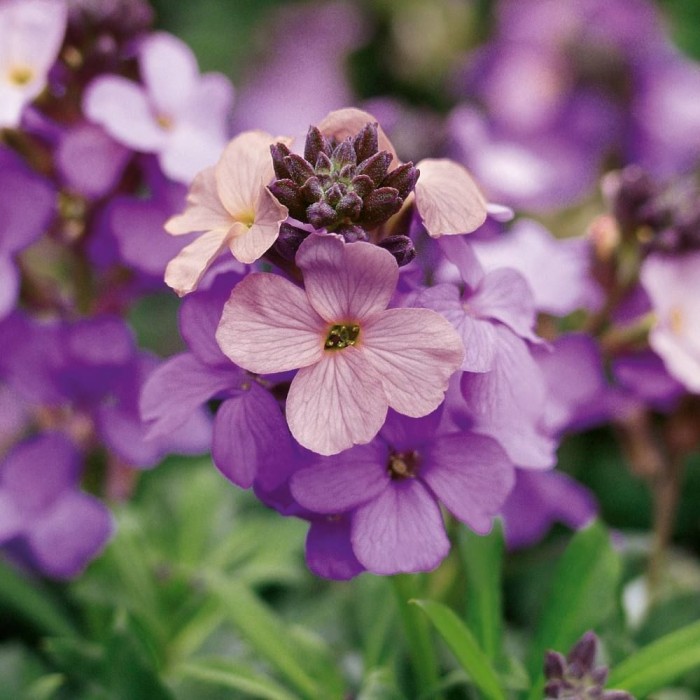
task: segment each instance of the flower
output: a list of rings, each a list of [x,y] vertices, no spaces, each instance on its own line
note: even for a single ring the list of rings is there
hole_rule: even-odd
[[[13,128],[19,125],[24,107],[34,99],[46,86],[47,74],[57,57],[65,33],[67,20],[66,4],[61,0],[6,0],[0,3],[0,95],[0,126]]]
[[[377,438],[368,445],[358,446],[337,456],[322,458],[296,472],[291,479],[291,493],[301,505],[315,512],[349,518],[352,549],[360,564],[368,570],[381,575],[434,569],[447,554],[450,548],[439,507],[439,501],[456,517],[480,534],[487,534],[514,481],[513,468],[499,444],[490,438],[471,433],[440,430],[441,410],[419,419],[409,419],[392,412]],[[319,554],[307,543],[311,561]]]
[[[158,154],[162,170],[173,179],[188,183],[195,174],[215,161],[227,138],[226,120],[233,98],[231,85],[223,75],[215,73],[199,74],[196,59],[189,47],[174,36],[163,32],[155,32],[140,44],[139,65],[144,86],[117,75],[98,76],[88,87],[84,95],[83,110],[87,118],[100,125],[117,141],[138,151]]]
[[[239,135],[230,142],[215,167],[207,168],[197,175],[188,194],[188,205],[184,213],[173,217],[166,222],[166,230],[175,236],[195,231],[204,231],[203,235],[186,247],[171,261],[166,270],[165,281],[182,296],[194,290],[205,271],[224,248],[228,247],[235,258],[241,262],[252,263],[264,254],[278,237],[281,222],[287,217],[287,208],[278,202],[266,186],[274,174],[269,147],[276,139],[268,134],[258,131],[249,131]]]
[[[309,236],[297,251],[296,262],[304,274],[305,290],[274,274],[252,273],[236,286],[226,304],[216,335],[224,354],[241,367],[255,373],[273,373],[299,368],[290,386],[286,407],[289,429],[300,444],[320,454],[331,455],[356,444],[368,443],[383,426],[388,407],[413,418],[427,415],[441,403],[450,377],[460,366],[465,352],[461,341],[451,325],[437,313],[423,308],[386,308],[398,282],[398,266],[393,256],[386,250],[365,242],[345,244],[340,236],[326,234]]]
[[[640,280],[651,301],[657,320],[649,335],[651,348],[661,356],[670,374],[686,386],[691,392],[700,393],[700,302],[700,250],[685,255],[673,256],[654,254],[649,256],[642,265]]]
[[[78,451],[68,439],[58,433],[48,433],[33,440],[24,442],[15,447],[0,465],[0,544],[18,549],[19,558],[49,576],[67,578],[77,575],[94,556],[102,549],[112,532],[112,521],[108,510],[97,498],[79,491],[80,457]]]

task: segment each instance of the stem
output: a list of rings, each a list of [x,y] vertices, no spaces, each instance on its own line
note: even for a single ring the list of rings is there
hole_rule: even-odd
[[[653,544],[648,566],[649,589],[653,598],[658,594],[662,576],[667,549],[673,533],[682,480],[684,472],[684,459],[676,458],[666,463],[662,472],[655,478],[650,480],[653,499]]]
[[[439,673],[434,644],[428,619],[418,607],[409,605],[409,600],[417,596],[417,577],[409,575],[402,574],[390,577],[396,596],[399,612],[407,639],[418,691],[417,695],[433,693],[438,683]]]

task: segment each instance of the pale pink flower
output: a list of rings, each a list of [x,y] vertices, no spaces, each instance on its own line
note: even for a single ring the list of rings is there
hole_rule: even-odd
[[[166,175],[177,181],[189,183],[196,173],[215,162],[226,142],[228,135],[227,121],[233,98],[233,87],[224,75],[216,73],[200,75],[196,59],[190,48],[177,38],[164,32],[155,32],[140,44],[139,64],[143,85],[117,75],[102,76],[93,81],[86,91],[83,104],[85,115],[91,120],[101,125],[115,140],[137,151],[158,154],[161,167]]]
[[[64,0],[0,0],[0,126],[13,128],[19,125],[24,107],[34,99],[46,86],[48,73],[58,55],[66,29],[67,12]]]
[[[656,322],[649,335],[649,341],[652,348],[663,360],[669,373],[693,393],[700,393],[700,250],[681,256],[651,255],[643,263],[640,277],[642,285],[649,295],[656,318]]]
[[[285,411],[291,432],[300,444],[323,455],[335,454],[355,444],[368,443],[385,422],[388,406],[405,416],[424,417],[442,403],[450,376],[461,366],[465,348],[451,324],[432,310],[415,308],[387,308],[398,279],[398,266],[390,252],[365,242],[345,244],[338,235],[311,234],[297,251],[296,262],[304,274],[305,290],[275,274],[253,273],[237,285],[226,303],[216,337],[225,355],[243,368],[261,375],[300,368],[291,383]]]
[[[487,215],[487,202],[469,172],[461,165],[449,159],[424,159],[415,164],[421,174],[415,187],[415,202],[416,208],[429,235],[435,238],[445,235],[470,233],[483,224]],[[346,108],[330,112],[317,126],[326,137],[332,136],[339,140],[354,136],[368,123],[377,122],[371,114],[355,108]],[[394,169],[401,163],[392,144],[382,129],[378,127],[379,149],[388,151],[394,158],[390,169]]]
[[[181,296],[194,290],[205,271],[218,255],[227,247],[236,259],[244,263],[252,263],[263,255],[278,238],[280,224],[287,216],[287,208],[279,203],[266,187],[274,175],[269,146],[281,140],[261,131],[249,131],[236,136],[228,145],[215,167],[206,168],[196,176],[188,194],[186,211],[169,219],[165,227],[170,234],[179,235],[197,231],[204,232],[199,238],[184,248],[168,265],[165,275],[165,282]]]

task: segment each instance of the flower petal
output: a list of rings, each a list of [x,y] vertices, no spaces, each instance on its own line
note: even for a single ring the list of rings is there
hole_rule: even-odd
[[[147,436],[150,439],[166,436],[178,430],[192,417],[193,413],[209,400],[225,390],[239,387],[244,380],[245,375],[240,369],[232,365],[228,368],[209,367],[203,364],[193,354],[185,353],[168,359],[155,369],[148,377],[141,392],[140,401],[140,411],[142,419],[150,424]]]
[[[287,400],[287,419],[291,432],[300,444],[317,453],[326,455],[335,454],[356,444],[367,443],[377,434],[386,417],[387,403],[381,381],[375,370],[364,358],[364,354],[353,347],[335,351],[325,351],[322,359],[312,366],[302,368],[292,381]]]
[[[244,369],[261,374],[285,371],[310,365],[321,360],[324,352],[323,347],[326,325],[311,307],[304,291],[290,282],[276,275],[267,273],[253,273],[236,285],[224,307],[216,338],[224,354]]]
[[[280,204],[267,188],[263,188],[255,207],[255,221],[250,227],[240,227],[240,235],[233,236],[229,242],[229,248],[235,258],[241,262],[249,264],[260,258],[273,244],[279,235],[280,223],[287,217],[288,211],[286,207]]]
[[[425,159],[416,164],[421,173],[415,188],[416,205],[428,234],[432,237],[437,238],[443,235],[470,233],[483,224],[487,216],[486,201],[468,171],[457,163],[447,159]]]
[[[435,500],[418,480],[407,480],[394,484],[385,490],[375,499],[354,512],[351,535],[353,549],[360,563],[373,573],[382,574],[408,573],[433,570],[448,553],[450,545],[446,535],[440,510]]]
[[[140,85],[116,75],[107,75],[95,79],[85,91],[83,102],[83,110],[88,119],[100,125],[114,138],[121,143],[134,149],[145,152],[156,152],[163,148],[167,138],[166,132],[157,124],[144,90]]]
[[[192,232],[218,230],[222,232],[228,231],[233,223],[233,219],[220,201],[216,187],[215,172],[214,167],[209,167],[198,173],[191,185],[187,197],[187,206],[184,212],[170,218],[164,226],[167,232],[174,235],[180,235]]]
[[[367,445],[360,445],[332,457],[321,459],[311,465],[296,472],[291,478],[291,492],[295,499],[303,506],[317,513],[333,514],[347,511],[376,497],[389,485],[390,479],[386,467],[388,456],[386,448],[381,442],[376,441]]]
[[[193,291],[206,271],[226,246],[227,240],[227,233],[222,233],[219,229],[205,233],[181,250],[179,254],[168,263],[165,273],[165,283],[175,290],[179,296],[183,296]]]
[[[214,428],[212,455],[215,464],[224,476],[242,488],[248,488],[261,476],[266,477],[262,486],[273,488],[279,484],[268,483],[275,472],[274,463],[291,455],[291,442],[288,429],[278,403],[269,392],[250,379],[239,394],[223,402],[217,411]]]
[[[371,314],[385,310],[396,287],[398,277],[398,266],[393,256],[387,251],[373,244],[362,242],[347,244],[338,236],[322,234],[307,237],[296,254],[295,262],[303,270],[305,286],[311,305],[327,322],[346,321],[360,321]]]
[[[414,417],[420,417],[433,411],[443,400],[450,376],[460,368],[465,354],[461,339],[449,322],[437,313],[429,309],[401,308],[387,310],[377,317],[365,323],[361,332],[361,350],[368,364],[372,365],[379,375],[390,406],[399,413]]]
[[[337,580],[348,580],[362,572],[364,568],[357,559],[352,549],[350,541],[350,521],[348,517],[328,517],[312,522],[306,540],[306,559],[310,570],[315,574],[322,577]]]
[[[240,134],[230,141],[216,165],[216,179],[219,196],[224,206],[235,218],[248,217],[253,214],[262,189],[270,183],[274,176],[274,170],[269,146],[278,141],[285,141],[283,137],[277,138],[263,131],[248,131]]]
[[[171,118],[175,117],[186,104],[199,76],[197,61],[192,51],[183,41],[168,33],[160,31],[151,34],[141,43],[139,61],[141,75],[152,101],[162,115]]]
[[[463,433],[438,437],[424,450],[424,462],[420,470],[420,478],[424,480],[450,512],[479,534],[485,534],[490,531],[493,517],[499,513],[515,481],[514,468],[500,445],[491,438],[470,433]]]

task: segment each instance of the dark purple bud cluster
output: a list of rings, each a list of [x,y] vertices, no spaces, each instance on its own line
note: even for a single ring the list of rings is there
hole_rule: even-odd
[[[358,134],[339,142],[335,139],[326,137],[314,126],[309,128],[303,157],[293,153],[281,142],[271,146],[271,150],[276,178],[269,188],[281,203],[288,207],[290,216],[313,227],[340,234],[349,242],[368,239],[367,231],[384,223],[397,212],[416,184],[419,172],[410,161],[389,172],[392,156],[388,151],[379,151],[377,123],[368,123]]]
[[[574,646],[566,657],[558,652],[550,650],[545,654],[544,669],[546,680],[545,699],[592,700],[635,700],[629,692],[618,690],[603,690],[608,674],[608,669],[604,666],[596,667],[595,662],[597,647],[597,636],[592,632],[586,632]]]
[[[613,211],[623,236],[639,238],[647,250],[668,253],[682,253],[700,249],[700,189],[695,182],[685,180],[664,189],[654,183],[646,172],[637,166],[631,166],[608,178],[608,194],[611,198]]]

